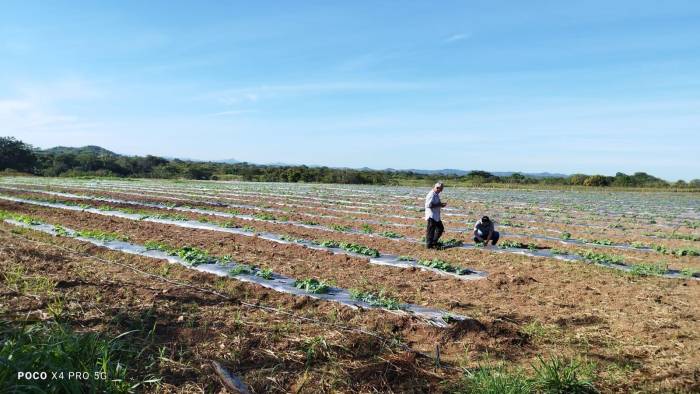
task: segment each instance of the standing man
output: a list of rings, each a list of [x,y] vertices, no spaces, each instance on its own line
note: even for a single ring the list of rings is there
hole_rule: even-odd
[[[446,206],[446,204],[441,202],[439,195],[444,188],[443,183],[439,182],[435,184],[433,189],[427,194],[425,202],[425,218],[427,222],[426,237],[426,247],[430,249],[437,247],[438,240],[444,231],[444,227],[441,221],[441,208]]]

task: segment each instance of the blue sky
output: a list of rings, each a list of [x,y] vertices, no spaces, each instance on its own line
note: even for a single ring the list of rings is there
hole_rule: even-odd
[[[0,135],[11,135],[40,147],[98,145],[125,154],[152,154],[201,159],[235,159],[260,163],[279,162],[379,168],[436,168],[601,173],[646,171],[670,180],[700,178],[700,1],[618,1],[570,2],[550,1],[242,2],[153,2],[60,2],[0,1]]]

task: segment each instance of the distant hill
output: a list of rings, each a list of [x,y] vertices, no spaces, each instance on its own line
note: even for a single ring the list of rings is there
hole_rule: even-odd
[[[59,146],[39,151],[39,153],[54,154],[76,154],[86,153],[98,155],[115,156],[120,156],[120,155],[104,148],[97,146],[91,145],[80,147],[69,147]]]

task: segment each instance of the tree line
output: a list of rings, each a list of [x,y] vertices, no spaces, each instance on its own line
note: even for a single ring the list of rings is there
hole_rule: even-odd
[[[585,186],[603,187],[688,188],[700,188],[700,178],[688,182],[680,181],[671,183],[643,172],[638,172],[632,175],[618,173],[614,176],[576,174],[565,177],[536,178],[517,173],[507,176],[497,176],[485,171],[472,171],[465,175],[422,174],[410,171],[341,169],[337,168],[282,165],[259,165],[247,163],[229,163],[189,161],[151,156],[127,156],[115,154],[98,147],[50,149],[42,151],[12,137],[0,137],[0,171],[14,171],[41,176],[73,177],[84,176],[157,178],[179,178],[205,180],[213,179],[276,182],[290,182],[397,185],[404,184],[429,184],[437,178],[456,184],[473,185],[487,185],[491,184]]]

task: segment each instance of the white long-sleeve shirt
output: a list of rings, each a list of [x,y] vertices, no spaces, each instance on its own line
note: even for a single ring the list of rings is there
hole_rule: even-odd
[[[438,193],[432,190],[426,195],[425,206],[425,221],[431,218],[435,221],[441,221],[440,212],[441,214],[441,207],[440,205],[441,201]]]

